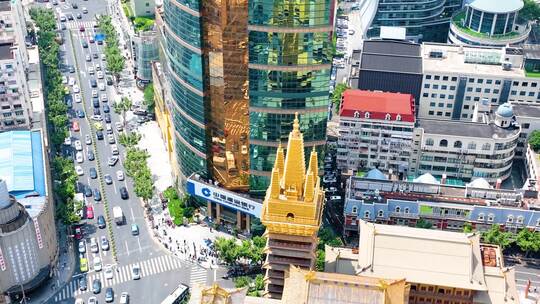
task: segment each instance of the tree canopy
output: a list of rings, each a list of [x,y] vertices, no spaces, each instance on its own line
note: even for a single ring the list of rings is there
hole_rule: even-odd
[[[540,5],[533,0],[524,0],[524,7],[520,10],[519,15],[521,17],[527,20],[533,21],[536,20],[540,20]]]
[[[500,225],[493,225],[489,230],[482,233],[482,237],[484,242],[497,245],[503,250],[511,245],[513,241],[511,237],[513,235],[509,232],[507,232],[501,231]]]
[[[532,149],[536,152],[540,152],[540,130],[534,130],[529,136],[528,142]]]

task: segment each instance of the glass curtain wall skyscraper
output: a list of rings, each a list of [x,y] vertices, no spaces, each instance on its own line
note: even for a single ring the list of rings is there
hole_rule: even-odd
[[[163,8],[163,34],[171,99],[171,113],[175,131],[175,149],[181,173],[184,179],[194,173],[216,180],[225,188],[242,191],[259,190],[264,194],[274,162],[276,149],[280,141],[285,141],[292,128],[294,113],[298,112],[306,147],[321,147],[325,143],[332,51],[332,28],[333,0],[290,1],[286,0],[210,0],[206,1],[190,0],[165,0]]]
[[[298,112],[306,147],[320,147],[325,144],[326,136],[327,113],[329,98],[329,85],[332,57],[331,48],[334,4],[332,0],[249,0],[249,92],[250,106],[249,110],[250,128],[250,190],[254,192],[266,189],[275,159],[275,152],[280,142],[286,142],[288,134],[291,130],[295,112]]]

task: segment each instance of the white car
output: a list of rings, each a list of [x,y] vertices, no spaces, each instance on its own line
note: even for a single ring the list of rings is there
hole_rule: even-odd
[[[81,153],[80,151],[76,153],[76,159],[77,163],[83,163],[84,160],[82,152]]]
[[[105,278],[108,279],[112,279],[114,274],[113,270],[111,265],[108,265],[105,270]]]
[[[97,298],[93,296],[94,297],[90,297],[88,300],[88,304],[96,304],[98,303]]]
[[[85,59],[88,63],[89,62],[91,61],[91,57],[88,53],[85,57]]]
[[[88,73],[91,75],[95,74],[94,73],[94,69],[91,65],[89,68],[88,66]]]
[[[115,125],[116,130],[119,132],[121,132],[123,130],[123,126],[121,122],[116,122]]]
[[[81,240],[78,245],[79,254],[80,253],[85,253],[86,251],[86,244],[85,240]]]
[[[80,298],[77,298],[75,302],[75,304],[84,304],[84,300]]]
[[[66,18],[65,15],[61,15],[60,17],[60,21],[62,22],[66,22]]]
[[[66,137],[64,141],[64,145],[69,146],[71,146],[72,142],[71,137],[67,136],[69,137]]]
[[[83,150],[82,145],[80,140],[76,140],[75,143],[75,148],[77,151],[81,151]]]
[[[80,89],[78,85],[74,85],[73,88],[73,92],[75,93],[79,93],[80,91]]]
[[[102,120],[102,116],[100,115],[93,115],[92,114],[91,119],[95,121],[100,121]]]
[[[109,250],[109,242],[106,236],[101,236],[101,248],[104,252],[105,251]]]
[[[102,270],[102,261],[100,257],[95,257],[93,261],[93,266],[95,271],[98,272]]]
[[[104,77],[103,72],[102,71],[98,71],[97,74],[97,78],[99,79],[103,79]]]
[[[68,82],[67,76],[63,75],[62,78],[62,84],[67,84]]]
[[[115,138],[113,134],[108,134],[108,140],[109,144],[114,144],[115,142]]]
[[[102,102],[106,102],[108,101],[108,97],[107,94],[101,94],[101,100]]]
[[[90,135],[86,134],[88,135],[85,135],[85,142],[87,145],[91,145],[92,144],[92,140]]]
[[[116,176],[118,180],[119,181],[123,181],[125,177],[123,171],[120,170],[116,172]]]
[[[127,292],[123,292],[121,293],[120,302],[118,303],[123,304],[128,304],[129,302],[129,294]]]
[[[75,94],[75,102],[77,103],[81,103],[82,101],[81,95],[79,94]]]
[[[92,90],[92,97],[98,97],[98,91],[96,90]]]
[[[76,166],[75,169],[77,175],[80,176],[84,175],[84,171],[81,166]]]
[[[99,247],[97,241],[97,240],[94,236],[92,239],[91,237],[90,246],[91,252],[95,253],[99,252]]]
[[[137,280],[141,278],[140,269],[141,268],[137,265],[133,265],[131,269],[132,278],[133,280]]]
[[[101,83],[98,83],[98,87],[100,91],[105,91],[105,84],[103,82],[99,82]]]
[[[70,76],[68,81],[68,85],[71,86],[75,85],[75,78],[71,76]]]
[[[101,60],[104,61],[106,60],[106,55],[105,54],[101,54]]]

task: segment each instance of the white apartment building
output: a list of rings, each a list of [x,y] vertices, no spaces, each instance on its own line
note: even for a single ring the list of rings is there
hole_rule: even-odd
[[[445,175],[449,178],[454,178],[467,181],[480,177],[493,184],[499,179],[503,180],[509,178],[521,128],[515,121],[514,113],[510,104],[506,103],[498,107],[497,111],[491,115],[487,112],[474,114],[476,121],[468,121],[470,122],[450,120],[418,119],[413,140],[413,151],[417,151],[411,160],[410,173],[418,176],[425,173],[430,173],[435,176],[441,176]]]
[[[340,119],[337,158],[337,166],[341,171],[377,168],[381,171],[406,174],[408,170],[411,153],[412,136],[415,122],[414,105],[413,95],[394,93],[365,91],[361,90],[348,90],[344,92],[340,108]]]
[[[419,102],[418,117],[423,118],[443,120],[461,120],[470,121],[473,116],[475,103],[487,100],[494,107],[508,102],[540,105],[540,77],[527,77],[527,73],[524,68],[525,62],[524,50],[519,48],[501,48],[462,46],[431,43],[423,43],[422,48],[422,59],[423,79]]]
[[[28,53],[26,49],[25,39],[26,33],[26,25],[21,6],[20,1],[13,3],[9,1],[2,1],[0,4],[0,131],[4,131],[10,129],[27,129],[30,127],[32,114],[32,106],[27,85]]]
[[[516,158],[523,158],[525,157],[528,144],[527,143],[528,138],[531,132],[535,130],[540,130],[540,106],[529,105],[525,104],[513,104],[512,106],[516,121],[520,124],[521,128],[521,132],[516,150]]]

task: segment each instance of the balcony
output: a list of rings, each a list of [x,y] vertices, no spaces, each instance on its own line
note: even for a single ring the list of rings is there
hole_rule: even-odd
[[[463,25],[465,18],[465,11],[460,11],[453,16],[450,26],[450,31],[460,38],[468,40],[468,41],[484,45],[498,45],[517,44],[522,42],[527,39],[531,30],[531,26],[527,23],[523,24],[514,24],[518,26],[518,30],[513,31],[505,34],[496,34],[492,35],[474,31]]]

